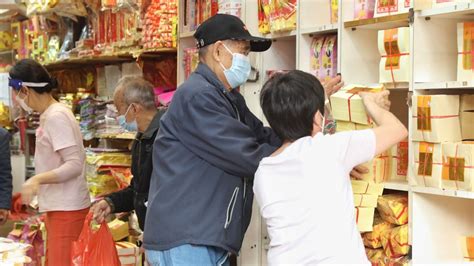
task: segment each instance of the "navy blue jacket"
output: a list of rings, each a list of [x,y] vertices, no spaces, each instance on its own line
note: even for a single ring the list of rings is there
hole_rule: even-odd
[[[12,181],[10,153],[10,136],[8,132],[2,128],[0,128],[0,209],[10,209],[11,205],[12,191]]]
[[[250,222],[253,197],[253,178],[261,159],[270,155],[282,143],[271,130],[265,127],[248,109],[241,94],[235,90],[228,92],[210,69],[205,64],[199,64],[197,70],[179,87],[167,112],[161,120],[161,126],[153,147],[153,171],[150,186],[148,206],[144,237],[144,248],[151,250],[165,250],[185,244],[204,245],[219,247],[236,254],[240,250],[244,235]]]

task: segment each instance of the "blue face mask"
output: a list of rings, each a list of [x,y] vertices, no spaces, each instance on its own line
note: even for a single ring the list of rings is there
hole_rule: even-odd
[[[236,88],[246,83],[250,74],[251,70],[251,66],[248,57],[242,54],[238,53],[233,53],[224,43],[223,45],[227,51],[232,54],[233,57],[232,62],[232,66],[228,69],[225,68],[221,62],[220,64],[223,69],[225,77],[226,77],[227,81],[232,88]]]
[[[117,120],[120,126],[125,130],[131,132],[137,132],[138,130],[137,124],[135,120],[131,122],[127,122],[126,120],[126,116],[130,109],[131,105],[130,105],[127,110],[125,114],[117,117]]]

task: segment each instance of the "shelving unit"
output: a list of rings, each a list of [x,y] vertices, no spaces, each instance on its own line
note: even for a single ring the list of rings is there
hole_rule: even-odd
[[[431,4],[430,0],[412,0],[413,9],[406,13],[371,19],[354,21],[353,16],[354,0],[339,0],[339,22],[334,24],[330,20],[330,1],[311,1],[299,0],[297,12],[297,29],[291,32],[267,35],[275,41],[268,52],[251,55],[251,64],[261,72],[260,79],[257,83],[247,83],[241,90],[251,111],[264,122],[264,117],[259,105],[259,96],[261,88],[266,79],[266,70],[284,70],[297,69],[310,72],[310,49],[313,38],[317,36],[338,33],[338,69],[346,84],[372,85],[379,82],[379,69],[380,57],[377,45],[377,31],[399,27],[410,27],[410,53],[411,65],[409,83],[397,84],[397,88],[391,90],[392,112],[411,130],[411,94],[474,94],[474,81],[456,82],[457,51],[456,23],[463,21],[474,21],[474,4],[458,4],[436,8],[426,8],[427,3]],[[391,191],[408,192],[410,206],[409,223],[413,265],[435,263],[450,265],[463,262],[459,241],[460,235],[474,235],[474,192],[456,191],[422,187],[418,186],[414,180],[414,165],[410,163],[408,182],[385,182],[385,189]],[[239,259],[241,265],[266,265],[266,255],[269,241],[265,225],[258,212],[258,206],[254,205],[254,211],[251,224],[246,235]],[[244,12],[243,19],[252,34],[259,35],[258,31],[257,0],[244,0]],[[191,34],[180,34],[180,47],[178,51],[179,69],[178,84],[183,83],[181,49],[195,45]],[[409,162],[414,162],[413,154],[410,152]],[[409,138],[411,152],[414,148]]]

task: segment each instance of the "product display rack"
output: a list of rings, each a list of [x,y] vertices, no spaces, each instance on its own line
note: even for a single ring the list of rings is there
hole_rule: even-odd
[[[407,127],[411,134],[411,95],[426,94],[474,94],[474,81],[456,82],[457,50],[456,23],[463,21],[474,21],[474,4],[459,4],[429,9],[425,8],[432,1],[418,0],[409,12],[383,17],[354,21],[354,0],[339,0],[339,23],[333,24],[330,20],[330,1],[299,0],[297,10],[297,28],[292,32],[266,35],[275,41],[270,50],[264,53],[255,53],[251,55],[251,64],[261,72],[260,79],[255,83],[247,83],[241,90],[251,111],[264,122],[265,120],[259,105],[259,93],[266,79],[266,70],[286,70],[297,69],[310,72],[310,48],[313,37],[338,32],[338,69],[346,84],[372,85],[379,82],[379,67],[380,57],[377,45],[377,31],[399,27],[410,27],[410,55],[411,61],[410,82],[393,85],[387,84],[391,91],[392,111]],[[412,264],[440,263],[445,264],[463,264],[463,256],[460,243],[460,236],[474,235],[474,192],[448,190],[418,186],[414,180],[415,167],[412,140],[409,136],[410,148],[408,182],[385,182],[386,192],[407,192],[409,196],[409,213],[410,243],[412,247]],[[254,203],[252,222],[246,234],[239,258],[240,265],[266,265],[266,257],[269,241],[265,225],[258,211],[258,206]],[[258,28],[257,0],[243,0],[242,19],[252,34],[259,35]],[[182,54],[183,48],[194,47],[195,43],[191,33],[181,32],[178,47],[178,85],[184,81]]]

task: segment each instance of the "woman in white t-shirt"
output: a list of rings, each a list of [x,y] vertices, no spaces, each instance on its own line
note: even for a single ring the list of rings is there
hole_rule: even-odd
[[[9,84],[14,91],[16,100],[26,112],[36,111],[40,113],[40,125],[36,132],[36,143],[34,160],[36,174],[25,182],[22,189],[22,199],[25,204],[29,204],[34,195],[38,195],[38,203],[40,212],[46,213],[45,223],[47,232],[46,265],[54,266],[59,265],[64,266],[71,265],[70,251],[72,242],[77,239],[82,229],[84,221],[90,206],[90,199],[84,173],[85,167],[85,154],[80,130],[72,112],[69,108],[57,102],[51,93],[58,83],[52,78],[44,67],[34,60],[26,59],[18,62],[9,73],[10,77]]]
[[[361,94],[368,113],[379,127],[369,130],[345,132],[332,135],[323,135],[325,97],[323,88],[318,80],[312,75],[299,71],[291,71],[285,74],[276,75],[265,84],[261,94],[261,107],[271,127],[284,143],[274,154],[262,160],[255,175],[254,190],[262,215],[266,221],[271,242],[268,254],[269,265],[286,264],[302,264],[307,265],[330,264],[356,264],[369,265],[360,234],[356,225],[352,190],[349,174],[354,167],[369,160],[405,138],[407,134],[406,127],[389,111],[388,91],[372,94]]]

